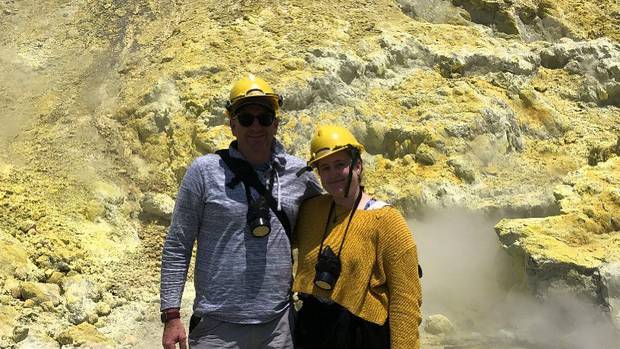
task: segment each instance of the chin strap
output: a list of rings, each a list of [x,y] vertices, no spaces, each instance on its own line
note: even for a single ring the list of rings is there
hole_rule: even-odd
[[[345,193],[343,197],[348,198],[351,183],[352,179],[353,169],[356,165],[359,160],[360,154],[359,150],[358,149],[354,147],[350,147],[350,153],[352,157],[352,159],[351,163],[349,167],[349,171],[347,183]]]

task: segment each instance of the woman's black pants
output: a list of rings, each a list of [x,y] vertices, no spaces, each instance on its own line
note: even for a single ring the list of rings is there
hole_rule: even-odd
[[[382,326],[363,320],[336,303],[324,303],[309,295],[300,295],[303,305],[297,316],[294,338],[296,349],[390,349],[389,327],[388,321]]]

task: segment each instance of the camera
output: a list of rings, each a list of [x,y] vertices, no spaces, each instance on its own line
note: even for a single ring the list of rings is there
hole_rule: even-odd
[[[320,253],[317,263],[315,267],[316,272],[314,280],[314,284],[318,287],[325,290],[332,290],[341,272],[341,263],[338,257],[334,253],[330,246],[326,246]]]
[[[269,207],[266,201],[263,197],[259,197],[252,201],[250,205],[248,205],[247,219],[252,235],[256,237],[263,237],[269,234],[271,230],[270,223],[270,216]]]

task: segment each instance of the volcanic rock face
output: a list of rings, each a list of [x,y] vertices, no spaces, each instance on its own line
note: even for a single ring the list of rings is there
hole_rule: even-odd
[[[160,326],[156,324],[160,251],[178,185],[193,157],[227,146],[232,138],[223,109],[232,82],[248,72],[264,77],[285,98],[277,137],[292,153],[307,158],[309,138],[318,123],[346,124],[364,145],[365,187],[373,196],[392,202],[410,216],[420,218],[432,210],[462,208],[478,213],[506,217],[495,228],[500,240],[514,259],[525,291],[545,300],[564,290],[597,304],[620,329],[618,266],[620,262],[620,22],[617,1],[477,0],[404,1],[138,1],[87,0],[67,3],[5,1],[0,4],[0,287],[0,347],[118,346],[152,348],[159,345]],[[451,337],[450,345],[485,343],[476,336],[462,339]],[[502,342],[516,345],[507,333]]]
[[[620,216],[620,157],[615,157],[594,167],[585,167],[564,178],[562,183],[555,188],[554,195],[560,207],[559,215],[542,218],[510,219],[501,221],[496,227],[500,240],[510,253],[523,260],[529,289],[543,297],[551,296],[559,289],[570,289],[572,293],[606,306],[616,324],[620,326],[620,313],[618,307],[619,285],[618,262],[620,258],[620,228],[618,220]]]

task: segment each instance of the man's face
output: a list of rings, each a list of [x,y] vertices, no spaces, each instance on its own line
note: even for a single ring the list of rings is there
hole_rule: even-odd
[[[242,153],[251,152],[259,154],[271,151],[271,145],[277,131],[278,121],[272,111],[265,107],[257,104],[250,104],[240,108],[230,120],[231,129],[238,142],[238,146]],[[266,120],[271,120],[270,116],[273,116],[273,122],[268,126],[261,125],[260,118],[264,124]]]

